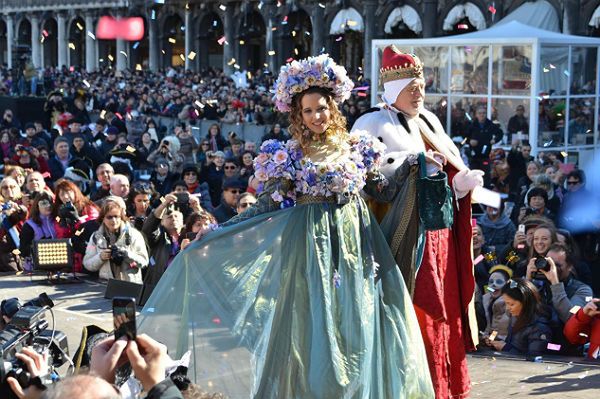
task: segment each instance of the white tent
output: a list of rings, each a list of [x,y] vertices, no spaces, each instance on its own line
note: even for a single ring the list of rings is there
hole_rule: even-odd
[[[523,105],[529,118],[529,140],[536,151],[564,151],[570,155],[569,162],[588,162],[596,148],[600,148],[599,129],[600,92],[599,57],[600,39],[559,33],[532,27],[516,21],[508,21],[485,30],[453,36],[418,39],[396,39],[376,40],[372,41],[372,83],[379,90],[373,90],[371,100],[373,105],[379,102],[380,89],[378,73],[382,51],[388,45],[396,45],[400,50],[417,54],[423,60],[426,82],[426,105],[435,110],[450,134],[456,127],[456,119],[462,116],[461,111],[471,112],[478,105],[486,105],[489,118],[494,113],[504,130],[517,105]],[[585,115],[584,122],[576,121],[576,115]],[[540,112],[548,112],[548,118],[538,116]]]
[[[547,0],[539,0],[532,2],[526,2],[509,14],[495,24],[495,26],[499,26],[509,22],[516,21],[529,26],[555,32],[560,32],[559,19],[557,15],[556,10]]]

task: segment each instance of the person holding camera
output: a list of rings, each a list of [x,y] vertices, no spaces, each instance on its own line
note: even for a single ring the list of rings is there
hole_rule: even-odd
[[[198,212],[202,211],[196,197],[190,195],[186,192],[173,192],[164,196],[164,201],[148,216],[142,228],[142,232],[150,249],[150,257],[151,261],[146,275],[144,281],[144,286],[141,303],[144,303],[149,296],[169,265],[181,249],[183,223],[184,218],[183,213],[184,208]],[[186,197],[188,202],[184,204],[182,201],[185,201]]]
[[[0,220],[0,271],[4,272],[9,271],[18,271],[22,269],[20,258],[17,250],[20,244],[20,233],[27,214],[27,210],[21,203],[22,194],[19,186],[16,180],[11,177],[5,177],[0,183],[0,199],[1,203]]]
[[[583,345],[589,342],[590,345],[587,354],[588,359],[593,360],[597,360],[600,356],[600,299],[596,298],[591,298],[583,308],[578,309],[576,313],[568,320],[564,328],[564,334],[566,338],[571,344],[578,345]]]
[[[208,183],[199,181],[200,174],[197,168],[194,164],[189,164],[184,166],[182,173],[182,179],[186,186],[186,190],[190,195],[194,195],[199,198],[202,208],[210,212],[213,210],[210,194],[210,189]],[[185,218],[188,215],[184,215]]]
[[[527,251],[524,253],[521,251],[517,253],[518,259],[514,264],[516,277],[528,277],[528,266],[531,259],[544,258],[552,245],[558,242],[558,237],[554,226],[551,222],[534,225],[525,224],[526,234],[524,238]],[[518,231],[514,241],[518,243],[517,248],[524,243],[522,241],[523,237]],[[546,221],[549,219],[543,218],[539,221]],[[532,219],[536,220],[537,218]]]
[[[91,272],[99,271],[100,278],[107,279],[118,279],[142,284],[141,269],[147,266],[149,259],[143,235],[130,224],[127,216],[125,203],[120,197],[108,196],[104,202],[98,220],[101,224],[99,229],[92,235],[88,244],[83,261],[84,267]]]
[[[149,154],[148,158],[148,162],[155,164],[161,158],[166,159],[169,166],[169,170],[174,173],[181,173],[182,168],[184,161],[184,157],[179,152],[181,146],[178,138],[174,136],[166,136],[160,141],[158,148]]]
[[[41,354],[32,347],[28,346],[23,348],[16,354],[16,358],[23,363],[29,374],[29,384],[23,387],[16,378],[11,376],[6,379],[7,386],[12,392],[14,397],[21,399],[37,399],[41,398],[47,388],[43,381],[45,380],[49,373],[48,351],[44,350]]]
[[[571,316],[570,310],[575,306],[583,307],[586,303],[586,298],[593,296],[592,288],[588,286],[575,278],[573,274],[573,270],[576,260],[569,249],[563,245],[558,243],[553,243],[549,248],[545,256],[541,255],[532,257],[528,263],[526,277],[530,280],[536,280],[541,283],[541,293],[546,303],[548,303],[556,313],[562,323],[566,323]]]

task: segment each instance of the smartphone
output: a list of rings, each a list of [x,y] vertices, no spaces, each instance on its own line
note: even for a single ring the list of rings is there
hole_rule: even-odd
[[[196,238],[197,234],[198,233],[192,232],[187,232],[185,238],[186,238],[193,241]]]
[[[526,230],[525,226],[524,224],[520,224],[518,227],[518,231],[521,233],[525,234]]]
[[[177,198],[177,204],[182,204],[180,205],[188,204],[190,196],[188,192],[183,192],[179,193],[175,193],[175,195]]]
[[[135,299],[130,297],[114,297],[112,302],[113,306],[113,319],[115,331],[115,340],[123,336],[127,337],[130,340],[136,340],[136,320],[135,316],[136,312],[136,306]]]

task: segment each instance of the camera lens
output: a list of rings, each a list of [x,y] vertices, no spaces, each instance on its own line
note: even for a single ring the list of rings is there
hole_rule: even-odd
[[[548,272],[550,269],[550,265],[548,261],[543,257],[537,257],[535,261],[535,265],[538,270],[542,270]]]

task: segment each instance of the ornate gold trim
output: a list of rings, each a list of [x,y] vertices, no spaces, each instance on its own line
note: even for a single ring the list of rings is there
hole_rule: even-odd
[[[410,66],[406,63],[404,67],[389,68],[380,70],[380,79],[382,83],[401,79],[412,78],[424,78],[423,70],[423,66],[417,58],[416,60],[414,60],[418,62],[415,66]]]

